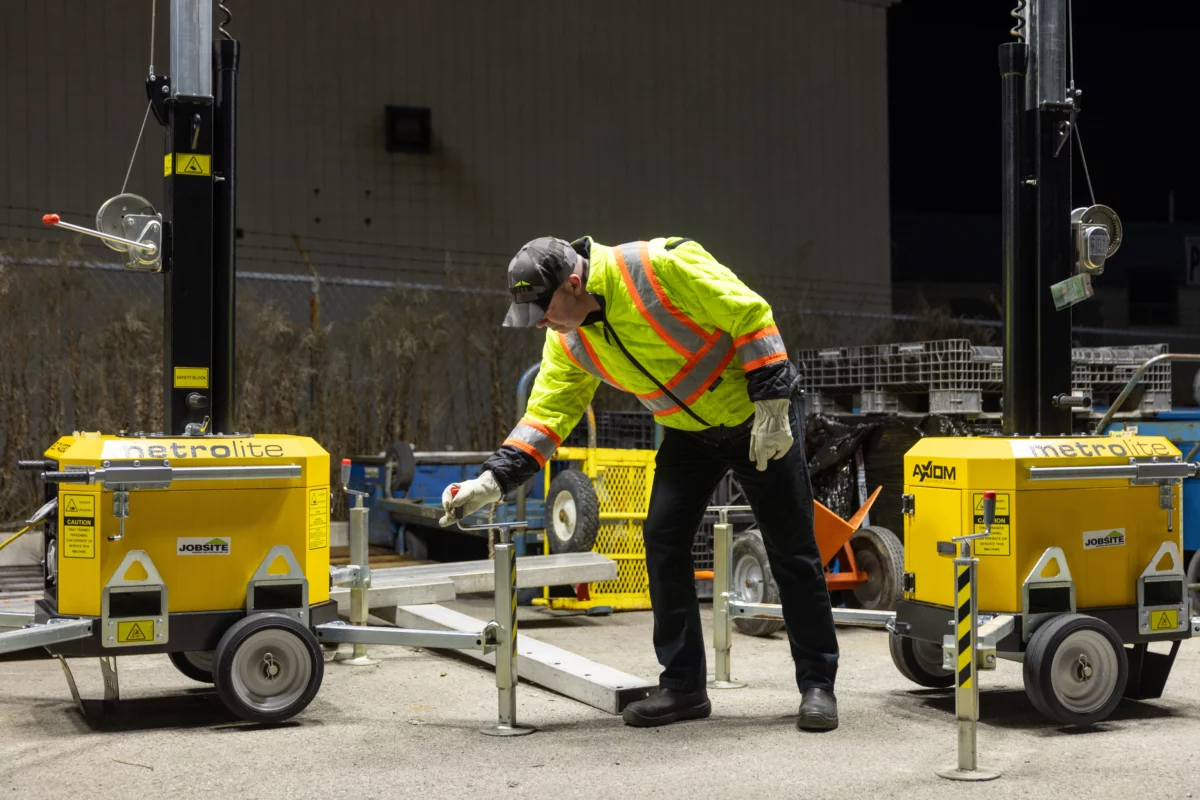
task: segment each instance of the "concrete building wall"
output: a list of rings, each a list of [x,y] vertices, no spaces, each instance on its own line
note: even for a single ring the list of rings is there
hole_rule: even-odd
[[[298,234],[323,272],[438,281],[452,264],[504,264],[522,241],[548,233],[571,238],[585,233],[609,243],[659,235],[690,235],[746,276],[771,274],[777,292],[808,306],[887,311],[890,307],[885,3],[827,0],[562,2],[557,0],[317,2],[313,0],[231,0],[231,33],[243,43],[240,110],[239,269],[295,272],[303,269],[291,237]],[[7,0],[0,38],[0,240],[47,237],[38,220],[48,210],[85,224],[104,200],[120,191],[146,105],[142,88],[150,55],[150,3],[127,0]],[[430,107],[435,147],[429,156],[385,152],[384,109],[388,104]],[[162,133],[151,116],[127,188],[161,203]],[[159,1],[154,69],[168,71],[168,0]],[[116,255],[89,243],[84,252],[114,262]]]

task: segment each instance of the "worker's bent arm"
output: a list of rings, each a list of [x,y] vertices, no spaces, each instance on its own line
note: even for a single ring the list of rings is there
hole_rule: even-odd
[[[542,469],[558,447],[579,421],[591,400],[600,381],[572,362],[561,346],[558,335],[548,332],[540,369],[534,383],[524,416],[502,445],[483,465],[483,470],[493,472],[502,491],[506,493],[526,481]]]
[[[733,339],[737,355],[748,379],[748,394],[752,401],[789,397],[797,370],[790,361],[781,335],[775,324],[771,307],[762,297],[748,287],[730,270],[718,262],[697,242],[687,240],[669,250],[651,246],[651,254],[659,283],[679,309],[703,326],[728,332]]]

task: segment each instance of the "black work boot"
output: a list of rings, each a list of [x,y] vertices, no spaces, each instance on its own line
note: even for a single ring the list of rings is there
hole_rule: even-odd
[[[711,706],[705,689],[690,693],[663,687],[655,694],[645,699],[631,703],[623,710],[623,719],[626,725],[638,727],[651,727],[664,725],[683,720],[707,718],[711,713]]]
[[[838,724],[837,701],[832,689],[820,687],[815,687],[803,691],[797,724],[798,730],[817,731],[824,731],[836,729]]]

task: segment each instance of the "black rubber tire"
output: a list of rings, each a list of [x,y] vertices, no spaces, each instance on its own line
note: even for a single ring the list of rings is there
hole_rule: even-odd
[[[874,610],[894,610],[896,602],[903,596],[904,551],[900,540],[891,530],[877,526],[868,526],[860,529],[854,533],[849,542],[853,551],[858,568],[868,574],[867,583],[855,589],[842,591],[842,598],[847,607]]]
[[[415,456],[411,446],[404,442],[396,442],[389,446],[386,456],[386,465],[391,468],[391,481],[388,488],[393,496],[401,494],[409,488],[414,480],[416,467]]]
[[[954,673],[941,667],[941,648],[936,644],[889,632],[889,650],[894,664],[900,673],[909,680],[921,686],[929,688],[946,688],[954,685]]]
[[[1189,562],[1187,570],[1187,584],[1193,584],[1200,583],[1200,550],[1196,550]],[[1200,615],[1200,590],[1190,591],[1189,595],[1191,602],[1190,615],[1195,616]]]
[[[1027,695],[1037,710],[1047,717],[1065,725],[1082,726],[1090,725],[1106,719],[1120,702],[1124,694],[1128,678],[1128,663],[1125,647],[1115,630],[1105,621],[1083,614],[1064,614],[1041,625],[1033,634],[1026,649],[1023,670],[1024,683]],[[1115,657],[1116,677],[1111,690],[1102,700],[1083,710],[1068,708],[1054,686],[1055,673],[1053,667],[1056,654],[1072,636],[1082,632],[1093,632],[1103,637]]]
[[[242,719],[255,722],[279,722],[289,719],[307,707],[319,689],[323,678],[324,661],[321,646],[311,630],[291,617],[280,613],[264,612],[250,615],[235,623],[221,638],[214,653],[214,683],[219,696],[228,709]],[[241,687],[233,674],[239,649],[251,643],[251,637],[275,630],[282,637],[293,636],[297,641],[298,647],[293,648],[300,658],[308,660],[309,674],[303,681],[303,687],[296,697],[279,707],[266,708],[250,699],[248,691]],[[287,678],[287,663],[285,659],[283,677]]]
[[[589,478],[579,470],[567,469],[558,473],[551,481],[545,504],[545,530],[551,553],[590,552],[594,547],[600,526],[598,498]],[[564,507],[559,509],[557,520],[553,518],[555,505],[563,494],[570,496],[561,498],[561,502],[573,502],[575,515],[573,527],[568,527],[569,517]],[[556,530],[555,522],[563,522],[562,527]]]
[[[214,680],[212,668],[214,651],[196,651],[184,652],[168,653],[170,660],[179,672],[191,679],[203,683],[212,684]],[[189,657],[201,656],[201,663],[196,663]],[[206,660],[208,667],[203,666]]]
[[[760,534],[755,530],[734,538],[730,568],[732,574],[731,578],[736,592],[753,591],[752,587],[738,585],[739,577],[739,563],[748,560],[747,569],[756,568],[761,575],[761,597],[747,596],[743,595],[743,599],[766,604],[780,604],[780,595],[772,574],[766,549]],[[733,620],[734,627],[743,634],[760,637],[770,636],[785,627],[784,621],[771,619],[756,619],[740,617]]]

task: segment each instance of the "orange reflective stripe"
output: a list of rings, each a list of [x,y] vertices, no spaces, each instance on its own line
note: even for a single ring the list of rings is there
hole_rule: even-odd
[[[725,353],[718,366],[709,373],[699,388],[683,401],[689,406],[693,403],[707,391],[733,359],[735,351],[731,346]]]
[[[673,378],[666,384],[667,388],[672,390],[676,388],[708,354],[719,339],[719,335],[708,342],[701,350],[697,351]]]
[[[710,334],[675,306],[662,288],[657,278],[649,252],[648,243],[642,242],[639,247],[643,267],[651,287],[662,305],[669,313],[702,339],[710,340]]]
[[[788,357],[786,352],[777,352],[743,364],[744,370],[748,372],[777,362],[787,360]]]
[[[548,427],[541,423],[529,418],[523,418],[518,425],[523,425],[533,429],[539,432],[551,440],[557,446],[561,445],[562,439]]]
[[[693,354],[669,334],[659,320],[648,309],[635,283],[625,259],[624,246],[612,250],[629,295],[641,315],[665,343],[687,360]]]
[[[604,368],[601,362],[587,338],[581,331],[576,331],[575,334],[591,361],[602,378],[615,387],[623,391],[627,391],[618,383],[612,377]]]
[[[601,364],[598,356],[588,340],[579,330],[568,334],[557,333],[560,343],[570,359],[583,370],[622,391],[629,391],[616,382]],[[646,394],[633,393],[647,408],[656,413],[663,412],[672,413],[679,408],[659,389]]]
[[[770,325],[737,338],[734,342],[734,347],[739,347],[752,341],[766,337],[780,334],[776,325]]]
[[[738,355],[743,365],[744,370],[749,371],[787,358],[785,344],[776,326],[771,325],[750,333],[738,338],[735,342]]]
[[[533,457],[540,467],[544,467],[548,459],[533,445],[518,439],[510,438],[505,440],[504,444],[515,447]]]

